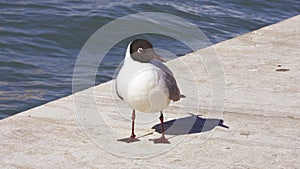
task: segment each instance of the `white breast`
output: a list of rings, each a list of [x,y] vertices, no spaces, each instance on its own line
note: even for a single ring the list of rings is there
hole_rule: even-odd
[[[168,106],[170,102],[170,100],[168,94],[167,96],[168,90],[165,85],[165,84],[160,77],[159,72],[160,74],[160,70],[154,67],[150,67],[150,68],[143,69],[132,76],[130,81],[128,85],[128,102],[131,107],[137,110],[144,112],[157,112],[162,110]]]

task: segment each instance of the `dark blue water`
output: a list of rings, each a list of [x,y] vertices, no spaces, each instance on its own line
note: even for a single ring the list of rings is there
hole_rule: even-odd
[[[70,94],[72,90],[71,85],[73,68],[80,50],[86,41],[93,33],[104,25],[120,17],[139,12],[163,12],[181,17],[196,25],[205,33],[213,44],[245,33],[299,14],[300,10],[300,4],[298,0],[268,0],[264,1],[256,0],[238,1],[232,0],[214,1],[216,0],[170,1],[155,0],[146,2],[140,1],[108,1],[86,0],[82,1],[60,0],[34,0],[22,1],[0,0],[0,119]],[[105,57],[97,75],[96,84],[110,80],[115,69],[122,60],[125,48],[130,39],[125,39],[114,47]],[[151,40],[155,40],[155,45],[163,49],[171,49],[176,55],[182,55],[191,51],[187,48],[179,48],[181,44],[167,37],[160,37],[156,35],[143,35]]]

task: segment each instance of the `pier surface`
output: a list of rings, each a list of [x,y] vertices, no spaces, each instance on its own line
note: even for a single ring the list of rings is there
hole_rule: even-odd
[[[0,121],[0,168],[16,168],[20,169],[35,168],[198,168],[299,168],[300,164],[300,38],[300,16],[296,16],[286,20],[211,46],[171,61],[167,63],[174,73],[187,97],[186,100],[195,100],[200,103],[198,107],[188,106],[191,102],[172,103],[165,111],[165,118],[168,124],[177,119],[181,123],[177,124],[178,128],[166,135],[171,143],[166,145],[155,144],[148,139],[159,137],[159,114],[152,115],[137,113],[136,133],[141,141],[128,144],[116,140],[130,135],[130,109],[125,106],[113,94],[114,80],[51,102],[7,118]],[[212,108],[212,86],[210,78],[213,74],[208,74],[205,66],[196,65],[197,57],[209,57],[213,52],[218,54],[223,67],[223,74],[215,75],[223,77],[222,86],[217,86],[223,101],[223,113]],[[186,67],[193,72],[194,83],[185,83],[185,74],[179,72]],[[180,131],[180,125],[185,128],[188,122],[195,122],[199,126],[191,126],[191,132]],[[197,88],[198,98],[189,98],[189,91]],[[99,114],[93,114],[96,109]],[[103,133],[107,127],[108,133]]]

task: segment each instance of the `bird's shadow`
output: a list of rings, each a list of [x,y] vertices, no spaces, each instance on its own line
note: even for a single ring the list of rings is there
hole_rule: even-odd
[[[229,127],[223,124],[223,120],[221,119],[207,118],[202,118],[197,115],[195,115],[191,114],[191,116],[185,117],[164,122],[165,134],[170,135],[178,135],[191,134],[204,132],[209,131],[213,129],[218,126],[225,128],[229,128]],[[161,133],[161,124],[157,124],[152,127],[157,132]]]

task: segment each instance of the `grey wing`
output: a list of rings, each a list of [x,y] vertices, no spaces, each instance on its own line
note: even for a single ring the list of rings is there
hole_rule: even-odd
[[[124,100],[122,96],[119,94],[118,89],[117,83],[117,79],[116,78],[115,84],[115,88],[117,96],[122,100]]]
[[[163,77],[167,87],[169,91],[169,98],[174,101],[178,101],[180,98],[181,94],[175,79],[172,74],[166,73],[168,72],[163,71]]]

